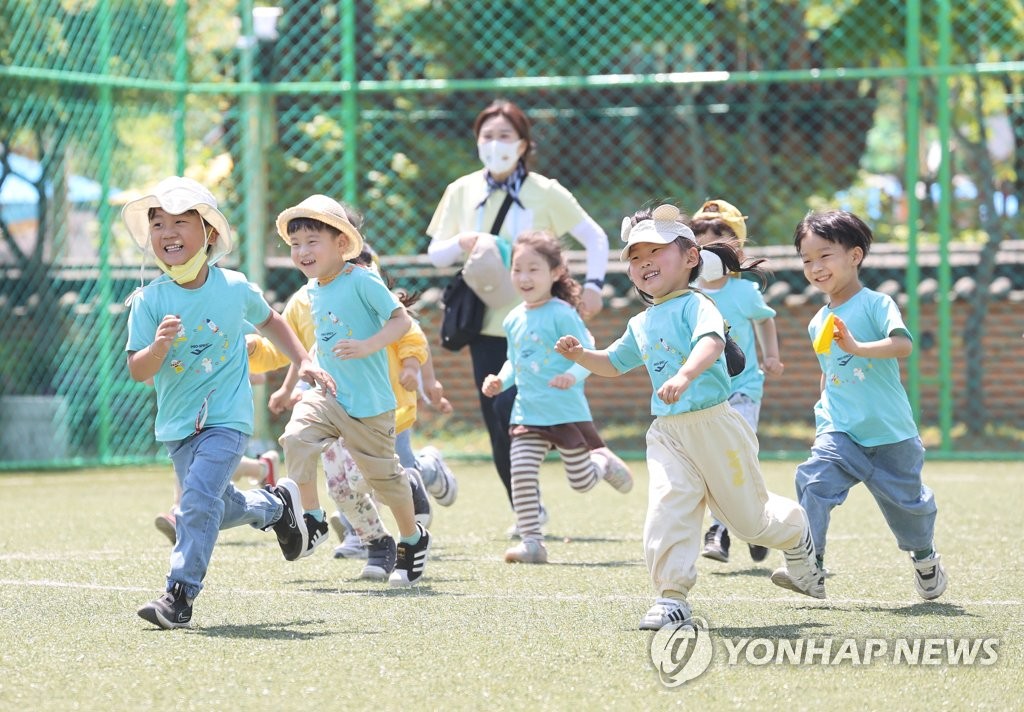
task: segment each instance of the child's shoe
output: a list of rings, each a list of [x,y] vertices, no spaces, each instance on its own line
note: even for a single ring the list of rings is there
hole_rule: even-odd
[[[286,560],[293,561],[303,556],[308,547],[308,535],[305,519],[301,509],[301,498],[296,482],[284,477],[274,488],[269,486],[265,488],[281,500],[283,507],[282,515],[272,526],[277,536],[279,545]]]
[[[335,547],[333,552],[334,558],[363,559],[368,558],[368,550],[366,545],[362,541],[358,535],[353,532],[346,535],[341,544]]]
[[[757,562],[763,562],[767,557],[769,551],[767,547],[751,544],[747,544],[752,561]]]
[[[805,530],[802,540],[798,545],[784,551],[786,567],[777,569],[771,576],[772,582],[781,587],[809,596],[820,599],[825,599],[824,576],[819,568],[809,530]]]
[[[172,545],[176,544],[176,521],[174,513],[159,513],[156,517],[154,522],[156,529],[167,537]]]
[[[414,509],[414,517],[417,523],[421,525],[425,528],[429,526],[432,520],[432,513],[429,499],[426,488],[421,478],[419,471],[414,468],[405,468],[405,473],[409,481],[412,497]]]
[[[165,629],[184,628],[190,626],[192,614],[192,602],[186,598],[183,584],[177,583],[159,598],[139,608],[137,612],[139,616],[151,623]]]
[[[625,462],[607,447],[596,448],[592,453],[597,455],[604,460],[604,464],[602,477],[620,493],[628,493],[633,487],[633,480],[631,472]]]
[[[702,552],[702,556],[724,563],[728,563],[731,540],[727,528],[723,525],[714,523],[704,535],[704,548]]]
[[[451,469],[441,456],[441,451],[432,445],[427,445],[415,459],[421,461],[424,469],[431,469],[435,473],[434,478],[427,486],[427,490],[437,503],[444,507],[451,507],[459,493],[459,483]]]
[[[505,562],[510,563],[521,563],[544,564],[548,563],[548,553],[543,542],[536,539],[526,539],[519,544],[506,550],[504,557]]]
[[[400,541],[397,546],[397,561],[389,579],[389,584],[393,587],[406,587],[412,585],[422,577],[430,544],[430,533],[421,525],[417,524],[420,534],[420,540],[415,544],[410,544]]]
[[[389,575],[394,571],[397,558],[397,549],[395,539],[389,535],[369,542],[367,546],[367,561],[359,578],[367,580],[383,581],[388,579]]]
[[[652,630],[656,631],[669,624],[689,624],[691,620],[691,608],[687,602],[669,598],[663,598],[659,597],[643,618],[639,626],[639,630]]]
[[[941,596],[947,588],[947,575],[941,563],[941,556],[937,553],[933,553],[932,557],[921,560],[915,560],[911,554],[911,559],[915,572],[915,588],[918,594],[925,600],[932,600]]]
[[[350,533],[350,531],[343,516],[339,511],[336,511],[328,517],[328,523],[340,542],[344,542]]]
[[[316,547],[324,543],[329,539],[329,526],[327,521],[321,521],[317,519],[309,513],[304,513],[303,518],[307,533],[307,540],[305,548],[301,553],[299,558],[304,558],[312,554]]]
[[[271,450],[259,455],[258,460],[266,467],[266,474],[260,479],[259,486],[275,486],[277,482],[276,476],[278,468],[280,464],[280,454],[273,450]]]

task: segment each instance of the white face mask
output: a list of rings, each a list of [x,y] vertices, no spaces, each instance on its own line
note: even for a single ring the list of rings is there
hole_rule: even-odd
[[[492,175],[499,175],[510,173],[517,164],[519,157],[518,149],[521,140],[507,143],[496,140],[478,144],[478,155],[484,166]]]
[[[712,282],[725,276],[725,271],[723,263],[720,257],[710,250],[701,250],[701,255],[703,262],[700,274],[700,279],[706,282]]]

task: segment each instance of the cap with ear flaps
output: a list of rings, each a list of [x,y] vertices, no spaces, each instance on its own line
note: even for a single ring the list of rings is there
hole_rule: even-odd
[[[216,241],[212,243],[207,259],[208,264],[214,264],[232,249],[232,237],[228,219],[218,210],[218,204],[211,192],[198,182],[189,178],[174,176],[160,181],[149,194],[129,202],[122,208],[122,217],[132,238],[142,250],[152,252],[149,225],[149,211],[153,208],[160,208],[172,215],[178,215],[195,209],[207,224],[214,228],[218,234]]]
[[[734,233],[742,245],[746,239],[747,233],[745,221],[747,217],[742,214],[736,207],[724,200],[718,199],[712,199],[704,202],[699,211],[693,215],[692,221],[718,219],[725,223]]]
[[[641,243],[670,244],[681,236],[695,241],[694,232],[679,220],[681,212],[677,207],[667,204],[663,204],[654,209],[650,219],[641,220],[634,225],[631,217],[625,217],[622,222],[620,234],[623,242],[627,243],[620,253],[620,260],[627,260],[631,246]]]

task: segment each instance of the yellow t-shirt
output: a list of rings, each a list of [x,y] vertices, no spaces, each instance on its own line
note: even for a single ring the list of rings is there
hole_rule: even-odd
[[[413,425],[416,419],[418,396],[417,391],[407,391],[398,381],[402,360],[411,357],[416,358],[421,365],[427,361],[429,347],[424,332],[414,320],[412,326],[400,339],[387,347],[389,377],[397,400],[396,419],[396,433],[404,431]],[[307,350],[312,348],[315,338],[307,286],[303,285],[288,301],[282,315]],[[248,356],[251,373],[260,373],[285,367],[290,364],[290,359],[265,337],[258,335],[252,353]]]
[[[522,232],[532,229],[545,229],[560,237],[585,220],[588,216],[570,192],[556,180],[530,172],[521,187],[519,197],[525,208],[512,204],[499,231],[499,236],[510,243]],[[460,178],[448,185],[427,229],[427,234],[436,240],[448,239],[464,231],[486,232],[490,230],[506,195],[505,191],[493,191],[481,210],[478,206],[488,192],[483,169]],[[504,336],[502,322],[515,303],[500,309],[486,309],[482,332],[486,335]]]

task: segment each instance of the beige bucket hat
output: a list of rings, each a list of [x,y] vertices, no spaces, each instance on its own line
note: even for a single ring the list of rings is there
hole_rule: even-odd
[[[732,229],[742,246],[747,237],[746,218],[735,206],[722,199],[712,199],[704,202],[699,211],[692,216],[691,221],[696,221],[701,219],[710,220],[719,219]]]
[[[233,245],[230,226],[226,217],[219,211],[217,202],[212,193],[201,184],[190,178],[174,176],[160,181],[150,193],[125,204],[120,214],[132,238],[142,250],[152,253],[149,226],[149,209],[158,207],[170,214],[178,215],[194,209],[202,216],[203,220],[217,231],[219,237],[212,245],[207,260],[208,264],[214,264],[231,250]]]
[[[296,206],[288,208],[280,213],[275,221],[278,233],[285,242],[290,244],[287,228],[289,221],[298,218],[312,218],[334,227],[347,237],[348,248],[342,255],[343,259],[347,261],[359,255],[363,247],[363,239],[357,228],[350,222],[343,206],[335,200],[325,195],[315,194],[305,199]]]

